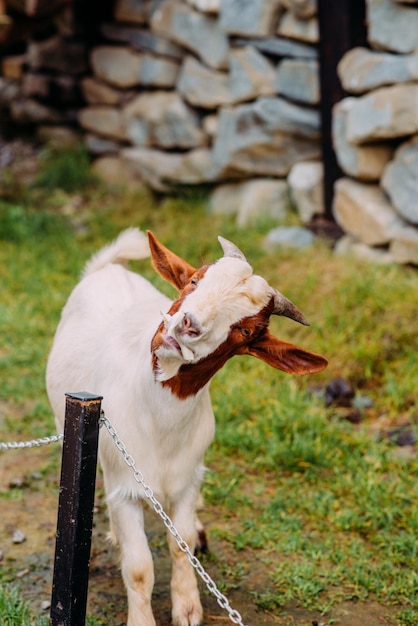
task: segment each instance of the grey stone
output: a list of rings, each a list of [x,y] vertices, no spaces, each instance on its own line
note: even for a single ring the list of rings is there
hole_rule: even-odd
[[[297,17],[301,19],[307,19],[312,17],[316,15],[317,9],[317,0],[281,0],[281,4],[294,14]]]
[[[223,178],[223,173],[219,171],[213,159],[213,155],[212,150],[205,148],[197,148],[183,154],[180,168],[172,182],[180,182],[183,184],[198,184],[212,182]]]
[[[280,0],[221,0],[220,7],[220,25],[223,30],[231,35],[239,35],[249,37],[268,37],[275,33],[280,15],[282,11]]]
[[[264,240],[263,245],[266,250],[270,252],[279,249],[304,249],[313,245],[315,238],[311,231],[303,227],[291,226],[289,227],[278,227],[270,231]]]
[[[376,185],[368,185],[351,180],[347,178],[342,178],[337,181],[334,188],[335,192],[334,196],[333,209],[335,219],[345,232],[354,236],[363,243],[374,246],[384,245],[389,243],[392,239],[394,230],[404,225],[403,221],[399,217],[387,199],[382,189]]]
[[[141,57],[139,53],[131,50],[124,46],[98,46],[92,50],[90,59],[93,71],[96,77],[114,86],[121,88],[132,87],[138,85],[138,79],[141,63]]]
[[[390,264],[396,262],[393,256],[386,248],[373,247],[363,243],[350,235],[346,235],[338,240],[334,248],[334,253],[339,256],[351,256],[366,261],[377,264]]]
[[[320,120],[318,111],[312,108],[299,106],[279,97],[262,97],[253,103],[234,108],[244,126],[248,122],[252,121],[268,132],[282,132],[297,137],[301,137],[316,140],[320,138]]]
[[[282,17],[279,24],[277,32],[278,35],[299,41],[310,43],[317,43],[319,40],[319,26],[317,17],[312,17],[309,19],[300,19],[288,10]]]
[[[263,97],[252,103],[221,111],[218,134],[214,146],[214,158],[220,169],[227,168],[238,175],[249,174],[282,177],[286,176],[293,164],[300,161],[319,157],[319,146],[318,142],[320,127],[318,112],[297,106],[279,98]]]
[[[123,116],[126,133],[135,146],[154,146],[168,149],[175,148],[187,149],[206,145],[206,136],[199,126],[199,119],[197,115],[181,98],[176,92],[157,91],[157,92],[142,93],[126,106],[123,111]]]
[[[394,234],[389,247],[390,252],[396,262],[404,264],[411,264],[418,265],[418,229],[406,226],[398,229]]]
[[[60,112],[33,99],[27,98],[16,98],[10,104],[10,117],[16,122],[22,124],[57,123],[61,123],[66,121],[66,116],[64,112]]]
[[[273,65],[259,52],[251,46],[240,49],[232,50],[229,57],[231,99],[233,103],[248,101],[264,95],[271,95],[275,93],[274,80],[275,82],[275,71]]]
[[[418,225],[418,135],[407,142],[401,145],[395,153],[394,158],[385,168],[381,182],[383,187],[389,196],[393,204],[401,216],[408,221]]]
[[[318,104],[320,98],[319,75],[319,68],[317,60],[283,59],[280,63],[277,70],[276,79],[276,90],[278,94],[301,103],[312,104]]]
[[[133,49],[150,52],[159,56],[167,57],[179,61],[183,58],[184,51],[181,47],[166,38],[157,35],[147,30],[136,27],[123,26],[116,23],[109,23],[101,26],[101,30],[104,36],[108,39],[129,44]]]
[[[170,153],[159,150],[143,148],[126,148],[119,152],[123,161],[132,173],[134,177],[150,186],[154,190],[165,192],[170,191],[170,186],[167,181],[174,178],[181,165],[182,155],[178,153]]]
[[[207,109],[214,109],[221,105],[229,104],[231,101],[231,93],[229,87],[229,75],[225,72],[221,72],[208,68],[192,56],[187,56],[181,68],[177,84],[177,91],[192,105]]]
[[[179,69],[178,63],[171,60],[159,58],[147,53],[142,53],[138,79],[139,85],[163,88],[171,88],[175,86]]]
[[[92,173],[100,178],[108,184],[116,186],[131,187],[136,188],[142,184],[139,180],[136,171],[130,168],[130,163],[119,154],[115,155],[104,155],[100,156],[94,160],[91,169]]]
[[[20,86],[15,82],[17,81],[7,79],[0,77],[0,104],[6,106],[10,106],[10,104],[20,96]]]
[[[219,116],[216,114],[210,114],[212,115],[207,115],[203,118],[202,123],[202,127],[207,136],[212,140],[215,138],[218,133],[219,123]]]
[[[352,49],[345,54],[338,65],[338,75],[345,90],[351,93],[360,94],[384,86],[398,83],[418,80],[418,54],[402,55],[397,55],[389,53],[371,51],[365,48],[358,47]]]
[[[357,100],[350,97],[342,100],[334,106],[332,120],[332,128],[333,144],[338,163],[345,174],[361,180],[372,182],[377,182],[380,178],[383,172],[385,165],[391,160],[393,153],[393,149],[390,144],[380,143],[360,145],[356,145],[347,141],[347,117],[352,107],[356,107]]]
[[[214,182],[218,176],[218,171],[213,162],[211,150],[204,148],[197,149],[186,153],[170,153],[155,149],[139,148],[126,148],[121,151],[121,156],[137,177],[155,190],[165,192],[180,184],[198,184],[206,182]]]
[[[323,166],[322,162],[303,162],[297,163],[292,167],[288,176],[288,182],[291,199],[296,208],[303,223],[309,223],[314,217],[324,213],[323,184]]]
[[[229,50],[229,42],[227,36],[221,29],[217,20],[193,10],[186,5],[179,2],[169,0],[159,6],[153,15],[151,21],[151,27],[152,31],[173,41],[191,51],[210,67],[217,69],[226,69]]]
[[[288,214],[289,206],[288,186],[285,180],[259,178],[238,183],[227,183],[219,186],[212,192],[209,202],[210,209],[213,214],[236,215],[238,226],[248,226],[256,223],[258,219],[267,218],[278,220],[283,219]]]
[[[284,218],[288,214],[290,206],[287,181],[283,180],[256,179],[242,183],[243,187],[241,201],[238,211],[237,218],[237,222],[238,226],[249,226],[261,219],[267,218],[279,221]]]
[[[139,53],[123,46],[100,46],[92,50],[91,59],[92,67],[96,77],[114,86],[121,88],[129,88],[140,84],[149,86],[162,87],[173,87],[176,81],[178,70],[178,64],[172,60],[158,58],[146,53]]]
[[[45,144],[60,149],[64,147],[70,147],[76,145],[82,138],[80,132],[67,126],[53,125],[39,125],[36,131],[36,136],[40,143]]]
[[[118,109],[101,105],[90,106],[80,110],[78,115],[78,119],[81,127],[89,131],[94,134],[119,141],[126,141],[128,138],[125,131],[125,126],[121,111]]]
[[[199,11],[204,12],[202,13],[216,14],[219,12],[220,4],[220,0],[186,0],[189,4]]]
[[[26,536],[24,532],[19,529],[15,529],[12,536],[12,542],[15,544],[19,544],[24,542],[25,540],[26,542]]]
[[[91,154],[96,155],[101,155],[114,154],[118,153],[122,146],[120,142],[91,133],[87,133],[85,137],[85,145],[87,149]]]
[[[232,216],[238,213],[242,196],[241,192],[243,183],[239,182],[235,182],[233,183],[227,183],[219,185],[211,192],[209,199],[209,209],[211,214],[216,215],[221,215]]]
[[[148,21],[152,11],[153,0],[116,0],[114,6],[114,16],[117,21],[139,24],[146,24]]]
[[[229,59],[230,73],[210,69],[191,56],[186,57],[179,76],[177,87],[180,94],[190,103],[201,108],[210,109],[254,99],[259,96],[272,94],[276,91],[274,87],[275,71],[269,61],[254,48],[248,47],[231,51]]]
[[[414,134],[418,132],[418,84],[407,83],[381,88],[358,98],[348,112],[347,117],[347,140],[355,144],[361,144]]]
[[[368,39],[373,48],[388,50],[400,53],[410,53],[418,48],[418,12],[415,7],[409,7],[398,4],[390,0],[367,0]]]
[[[255,40],[251,41],[251,45],[259,50],[259,51],[275,57],[282,58],[317,59],[318,57],[318,52],[316,47],[307,44],[289,40],[282,37],[276,37],[272,38],[268,38]],[[240,46],[248,45],[248,40],[242,39],[235,40],[235,45]]]
[[[93,77],[88,76],[82,79],[80,84],[83,95],[87,103],[92,105],[101,104],[112,106],[121,106],[134,97],[136,92],[132,90],[123,90],[115,88]]]

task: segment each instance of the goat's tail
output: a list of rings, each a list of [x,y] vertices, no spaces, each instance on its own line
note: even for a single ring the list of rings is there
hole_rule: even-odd
[[[97,252],[85,265],[82,275],[84,277],[97,271],[109,264],[114,263],[124,264],[129,260],[137,260],[146,258],[150,256],[149,246],[147,236],[137,228],[130,228],[125,230],[112,242]]]

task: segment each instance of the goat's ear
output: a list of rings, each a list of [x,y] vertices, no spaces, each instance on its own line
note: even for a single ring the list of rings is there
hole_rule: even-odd
[[[267,331],[261,338],[239,349],[239,354],[245,354],[253,356],[262,360],[271,366],[282,371],[293,374],[310,374],[318,372],[322,370],[327,366],[328,362],[324,357],[307,351],[297,346],[278,339],[272,335]]]
[[[196,269],[162,245],[151,231],[147,231],[148,238],[151,254],[152,263],[156,271],[166,280],[180,291],[189,283],[191,277],[196,271]]]

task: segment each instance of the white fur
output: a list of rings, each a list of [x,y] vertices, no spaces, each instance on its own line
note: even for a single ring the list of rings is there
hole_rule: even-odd
[[[195,509],[204,469],[203,456],[214,435],[214,419],[207,385],[194,396],[181,401],[157,380],[152,369],[151,341],[164,315],[167,334],[178,339],[181,350],[168,346],[160,349],[160,378],[164,380],[176,374],[182,362],[196,361],[209,354],[226,338],[231,324],[260,310],[271,296],[271,291],[264,279],[252,275],[251,267],[242,260],[226,257],[211,266],[194,291],[183,301],[180,311],[172,316],[166,316],[172,302],[143,278],[119,265],[129,258],[141,258],[149,254],[143,234],[131,228],[87,262],[82,281],[75,287],[63,311],[47,365],[47,388],[59,431],[63,430],[66,392],[88,391],[103,396],[103,409],[157,497],[166,509],[183,538],[193,547],[195,540]],[[106,431],[100,434],[99,452],[107,496],[112,532],[121,547],[122,573],[127,590],[129,607],[128,626],[151,626],[155,624],[150,603],[154,578],[152,561],[143,526],[142,491]],[[173,563],[171,590],[173,607],[172,615],[175,626],[195,626],[201,622],[202,611],[194,572],[186,557],[168,534]],[[188,311],[198,319],[202,332],[200,337],[177,337],[176,326]]]
[[[185,298],[178,312],[166,321],[166,334],[174,338],[180,343],[181,355],[173,350],[169,351],[164,348],[156,353],[160,358],[160,372],[158,378],[161,382],[175,375],[184,362],[196,362],[213,353],[227,338],[231,325],[242,319],[256,314],[266,305],[272,296],[272,289],[262,277],[253,275],[251,266],[247,262],[231,257],[223,257],[209,267],[195,290]],[[176,327],[184,316],[191,313],[199,322],[202,334],[196,337],[176,334]]]

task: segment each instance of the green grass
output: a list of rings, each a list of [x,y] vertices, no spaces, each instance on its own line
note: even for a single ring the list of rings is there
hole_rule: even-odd
[[[6,585],[0,588],[0,614],[2,626],[49,626],[49,616],[38,617],[31,615],[30,611],[27,605],[22,599],[20,591],[18,587],[10,585]],[[88,616],[86,620],[86,626],[100,626],[104,623],[96,619],[96,618]]]
[[[45,161],[38,183],[33,189],[0,199],[0,380],[0,399],[22,407],[23,417],[0,424],[0,439],[28,438],[52,433],[53,423],[44,388],[45,362],[60,312],[89,255],[125,227],[135,225],[151,229],[169,247],[195,265],[218,258],[220,252],[216,237],[219,233],[240,245],[257,272],[297,303],[312,324],[309,330],[282,318],[271,320],[274,333],[307,349],[326,355],[330,363],[328,369],[316,376],[296,379],[271,369],[255,359],[242,358],[230,361],[211,383],[218,432],[206,460],[209,468],[203,492],[209,507],[219,507],[219,523],[211,531],[234,549],[244,551],[263,563],[270,579],[269,587],[254,593],[254,602],[262,609],[280,612],[289,601],[326,613],[341,600],[364,601],[371,598],[397,610],[396,625],[409,626],[418,623],[416,604],[418,533],[417,457],[403,457],[384,436],[376,437],[391,425],[407,422],[416,428],[418,420],[416,303],[418,290],[418,270],[394,266],[381,267],[335,257],[324,243],[302,252],[263,253],[261,243],[269,225],[262,224],[250,229],[237,229],[232,219],[207,215],[204,189],[160,199],[148,192],[106,189],[86,175],[85,162],[77,152]],[[311,387],[324,384],[337,375],[349,379],[359,394],[372,400],[372,407],[364,411],[362,424],[354,426],[334,407],[326,409]],[[169,295],[174,293],[145,262],[133,264]],[[11,610],[0,608],[4,624],[14,624]],[[63,184],[66,167],[77,184]],[[20,606],[15,592],[7,591],[9,601]]]

